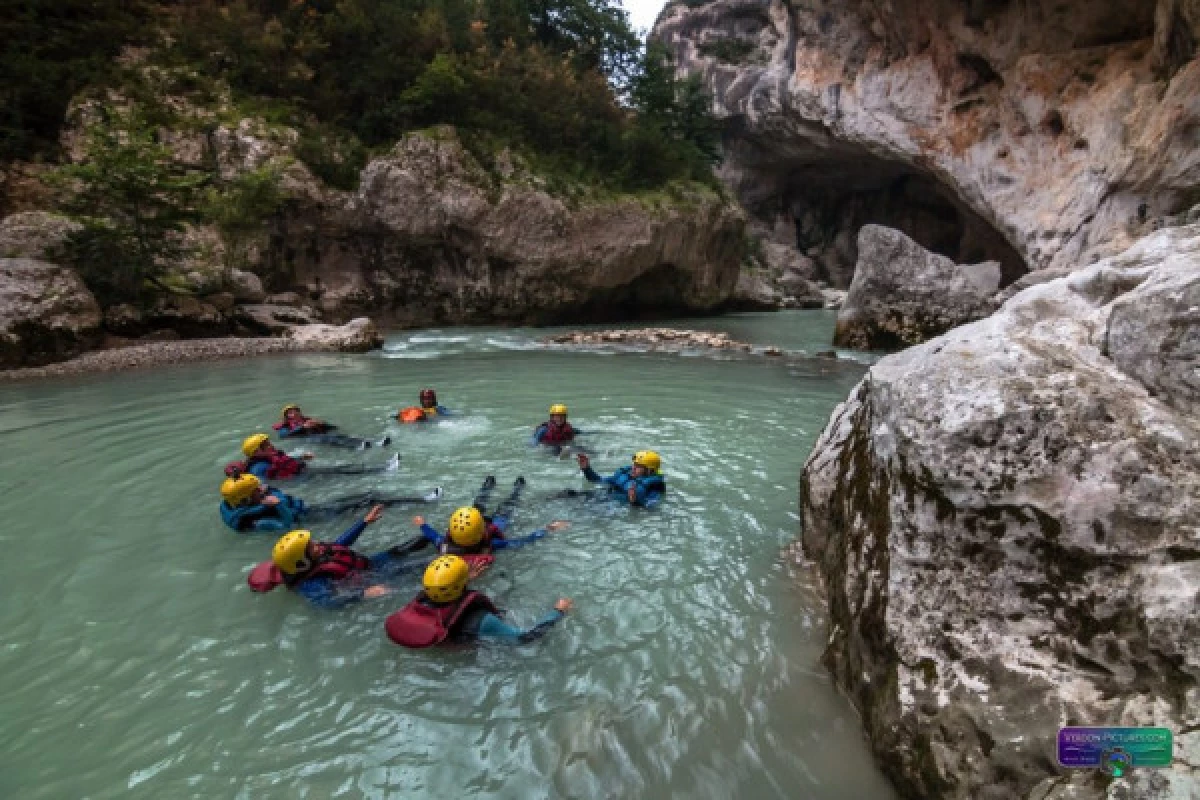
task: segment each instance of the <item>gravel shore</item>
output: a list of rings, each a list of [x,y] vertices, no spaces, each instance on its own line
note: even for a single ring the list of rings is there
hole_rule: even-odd
[[[91,352],[70,360],[43,366],[0,371],[0,382],[6,382],[89,373],[121,371],[186,362],[236,358],[286,352],[301,352],[311,349],[299,345],[289,338],[231,338],[164,341]]]

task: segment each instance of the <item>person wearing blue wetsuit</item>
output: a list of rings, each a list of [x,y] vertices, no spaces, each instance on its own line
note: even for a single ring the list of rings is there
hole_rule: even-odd
[[[424,572],[423,591],[402,609],[389,616],[385,623],[385,631],[392,641],[405,647],[422,648],[446,642],[491,641],[508,644],[525,644],[539,639],[561,620],[573,606],[569,598],[560,598],[553,609],[532,627],[524,630],[511,625],[502,618],[503,614],[487,596],[467,588],[471,570],[463,558],[453,555],[444,555],[433,561]]]
[[[577,460],[585,478],[590,482],[606,484],[609,496],[622,498],[630,504],[650,508],[657,506],[665,495],[666,491],[665,479],[661,473],[661,459],[658,454],[652,451],[640,451],[633,456],[632,465],[620,468],[608,477],[601,476],[591,467],[589,457],[585,454],[578,454]],[[564,494],[568,496],[575,496],[581,493],[568,489]]]
[[[437,502],[443,493],[439,486],[424,496],[381,496],[377,493],[369,492],[341,497],[321,504],[308,504],[301,499],[264,485],[255,475],[246,473],[231,476],[222,483],[220,513],[225,525],[238,532],[276,532],[294,529],[302,522],[329,519],[350,511],[377,505],[386,506]]]
[[[281,420],[272,427],[283,438],[305,437],[306,442],[355,449],[369,449],[373,444],[370,440],[334,432],[338,427],[321,420],[304,416],[300,407],[294,404],[288,404],[283,407]],[[390,437],[384,437],[379,443],[382,447],[390,444]]]
[[[281,537],[273,548],[272,563],[278,571],[278,578],[265,586],[256,587],[256,591],[266,591],[281,583],[320,608],[336,609],[367,599],[383,596],[391,591],[383,582],[420,567],[423,559],[415,560],[408,557],[426,543],[417,539],[368,556],[351,549],[368,525],[382,517],[383,507],[378,505],[331,543],[315,541],[308,530],[294,530]]]

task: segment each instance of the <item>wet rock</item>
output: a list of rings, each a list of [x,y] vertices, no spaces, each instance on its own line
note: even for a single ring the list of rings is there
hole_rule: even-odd
[[[261,303],[266,295],[260,278],[253,273],[237,269],[229,270],[228,281],[229,291],[233,294],[236,300],[241,303]]]
[[[285,335],[296,347],[307,351],[356,352],[365,352],[382,346],[384,339],[370,319],[364,317],[355,319],[341,326],[322,324],[302,325],[290,328]]]
[[[7,368],[42,364],[67,358],[100,342],[101,311],[96,301],[74,270],[54,264],[27,258],[0,258],[0,366]]]
[[[600,331],[573,331],[542,338],[542,343],[581,346],[613,344],[636,346],[662,350],[675,351],[691,348],[750,352],[755,348],[747,343],[731,339],[727,333],[664,328],[646,328]]]
[[[267,304],[239,305],[234,312],[234,319],[255,333],[274,335],[281,334],[298,325],[312,325],[320,322],[320,318],[314,310],[308,307],[299,307]]]
[[[843,290],[824,288],[818,290],[823,301],[823,308],[830,310],[838,310],[842,308],[846,300],[847,292]]]
[[[776,310],[784,307],[784,296],[769,280],[767,275],[762,271],[743,268],[739,275],[735,290],[728,302],[728,307],[735,310]]]
[[[113,332],[128,335],[166,328],[173,329],[186,338],[197,338],[226,335],[231,329],[229,318],[210,303],[193,296],[172,294],[159,297],[151,308],[138,313],[136,317],[127,316],[125,320],[132,324],[127,327],[109,327]]]
[[[220,312],[225,313],[232,311],[237,301],[231,292],[218,292],[204,297],[204,301],[210,304]]]
[[[270,305],[299,306],[304,305],[304,300],[297,292],[283,292],[281,293],[273,294],[266,296],[263,302]]]
[[[999,287],[1001,276],[1000,264],[993,262],[971,265],[957,265],[949,259],[929,252],[900,232],[880,226],[868,225],[859,230],[858,259],[853,281],[838,316],[834,339],[835,345],[865,349],[896,349],[919,343],[959,325],[981,318],[991,311],[991,299]]]
[[[1200,421],[1194,414],[1194,323],[1189,299],[1200,276],[1200,226],[1159,231],[1118,256],[1020,292],[993,315],[881,360],[835,412],[805,466],[801,482],[804,550],[821,569],[829,596],[831,632],[824,661],[857,706],[880,763],[906,798],[1186,798],[1195,796],[1200,698]],[[1179,767],[1110,783],[1063,775],[1055,766],[1055,730],[1066,724],[1165,726],[1175,731]]]
[[[25,258],[54,262],[63,255],[63,248],[70,235],[80,230],[82,226],[64,216],[48,212],[35,211],[12,214],[0,221],[0,258]]]

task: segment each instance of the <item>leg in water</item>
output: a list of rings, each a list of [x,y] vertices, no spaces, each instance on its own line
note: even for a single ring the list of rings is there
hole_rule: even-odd
[[[437,487],[421,495],[388,495],[372,492],[346,496],[322,503],[307,506],[306,515],[309,520],[329,519],[353,511],[361,511],[374,505],[393,506],[425,504],[438,502],[444,493],[441,487]]]
[[[396,471],[399,467],[400,456],[396,452],[386,463],[378,465],[358,465],[350,464],[310,466],[305,472],[314,475],[352,475],[375,474]]]

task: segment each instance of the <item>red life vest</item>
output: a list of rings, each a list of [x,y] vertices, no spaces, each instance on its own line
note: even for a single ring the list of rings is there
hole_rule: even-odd
[[[262,593],[270,591],[280,585],[287,585],[291,588],[308,579],[326,577],[332,580],[342,580],[355,574],[367,570],[370,566],[370,560],[349,548],[341,545],[323,545],[324,550],[317,564],[307,572],[297,576],[287,576],[271,561],[266,561],[257,565],[248,576],[247,581],[252,591]]]
[[[496,613],[497,609],[490,599],[477,591],[468,591],[457,601],[443,605],[432,604],[422,593],[402,609],[388,616],[385,623],[386,634],[394,643],[411,648],[425,648],[441,643],[449,637],[467,612],[476,609]]]
[[[397,417],[398,421],[407,424],[425,421],[426,417],[425,411],[421,408],[417,407],[407,407],[397,413]]]
[[[246,463],[245,471],[249,471],[254,464],[265,462],[267,466],[266,478],[270,480],[280,480],[294,477],[304,471],[306,465],[304,461],[290,456],[282,451],[277,450],[269,455],[252,457]]]
[[[554,445],[558,445],[570,443],[576,434],[575,430],[568,422],[559,428],[548,421],[545,425],[545,430],[541,437],[540,442],[543,444]]]

